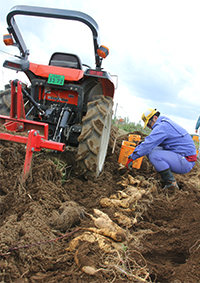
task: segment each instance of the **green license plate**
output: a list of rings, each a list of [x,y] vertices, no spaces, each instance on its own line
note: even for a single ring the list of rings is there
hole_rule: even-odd
[[[64,79],[65,77],[61,75],[51,74],[49,74],[48,79],[48,83],[51,84],[60,85],[64,85]]]

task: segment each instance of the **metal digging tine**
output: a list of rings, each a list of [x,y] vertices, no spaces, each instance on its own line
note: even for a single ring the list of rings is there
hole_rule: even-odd
[[[41,151],[42,148],[54,150],[63,152],[65,148],[65,144],[52,141],[45,140],[43,136],[39,135],[37,130],[33,129],[29,131],[29,133],[28,137],[16,135],[5,133],[0,133],[0,139],[10,141],[26,144],[26,153],[24,165],[23,174],[23,182],[25,182],[29,175],[32,161],[32,158],[33,152]]]

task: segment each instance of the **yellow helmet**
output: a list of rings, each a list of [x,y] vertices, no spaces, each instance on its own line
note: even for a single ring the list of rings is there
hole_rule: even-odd
[[[142,115],[141,119],[144,121],[144,126],[143,128],[144,130],[147,125],[150,119],[157,111],[156,109],[148,108]]]

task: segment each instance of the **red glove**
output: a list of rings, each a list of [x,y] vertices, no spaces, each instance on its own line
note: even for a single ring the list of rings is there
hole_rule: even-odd
[[[133,162],[132,158],[128,158],[126,165],[126,168],[131,171],[132,169]]]
[[[140,145],[143,141],[144,140],[141,140],[136,142],[136,146]]]

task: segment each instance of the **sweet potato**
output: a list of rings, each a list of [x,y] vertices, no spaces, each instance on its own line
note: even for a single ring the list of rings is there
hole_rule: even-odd
[[[94,275],[97,271],[94,267],[88,266],[83,266],[81,270],[85,273],[89,275]]]
[[[118,191],[117,194],[118,199],[126,198],[130,197],[123,191]],[[111,197],[110,196],[110,198],[111,198]]]
[[[129,203],[128,198],[126,199],[114,199],[104,198],[100,200],[100,203],[102,207],[118,207],[127,208],[129,207]]]
[[[96,227],[102,229],[107,229],[111,231],[125,232],[123,230],[123,229],[110,219],[108,215],[97,209],[94,209],[94,213],[97,218],[96,218],[91,215],[91,217],[93,220]]]
[[[112,231],[108,229],[104,228],[99,229],[95,228],[87,228],[87,230],[88,230],[95,233],[102,235],[106,237],[108,237],[112,239],[117,242],[122,242],[126,240],[126,237],[124,232],[122,231]]]
[[[137,186],[140,184],[140,180],[137,179],[130,175],[128,175],[129,184]]]
[[[100,233],[98,233],[99,231],[99,229],[93,228],[85,228],[86,231],[81,235],[75,238],[69,243],[69,247],[65,249],[67,250],[65,251],[71,251],[76,250],[80,242],[84,242],[84,241],[92,243],[97,242],[99,246],[100,249],[105,253],[109,253],[114,249],[120,250],[122,246],[118,243],[120,242],[115,242],[106,236],[104,236]]]
[[[124,227],[129,228],[133,225],[137,223],[137,222],[136,218],[131,218],[127,216],[122,213],[118,212],[115,212],[114,216],[117,220],[117,221],[120,225]]]
[[[130,196],[129,201],[129,203],[131,203],[135,201],[139,201],[137,200],[141,199],[142,195],[145,194],[145,190],[143,189],[139,189],[135,187],[131,186],[129,186],[125,189],[125,193],[126,193]]]

